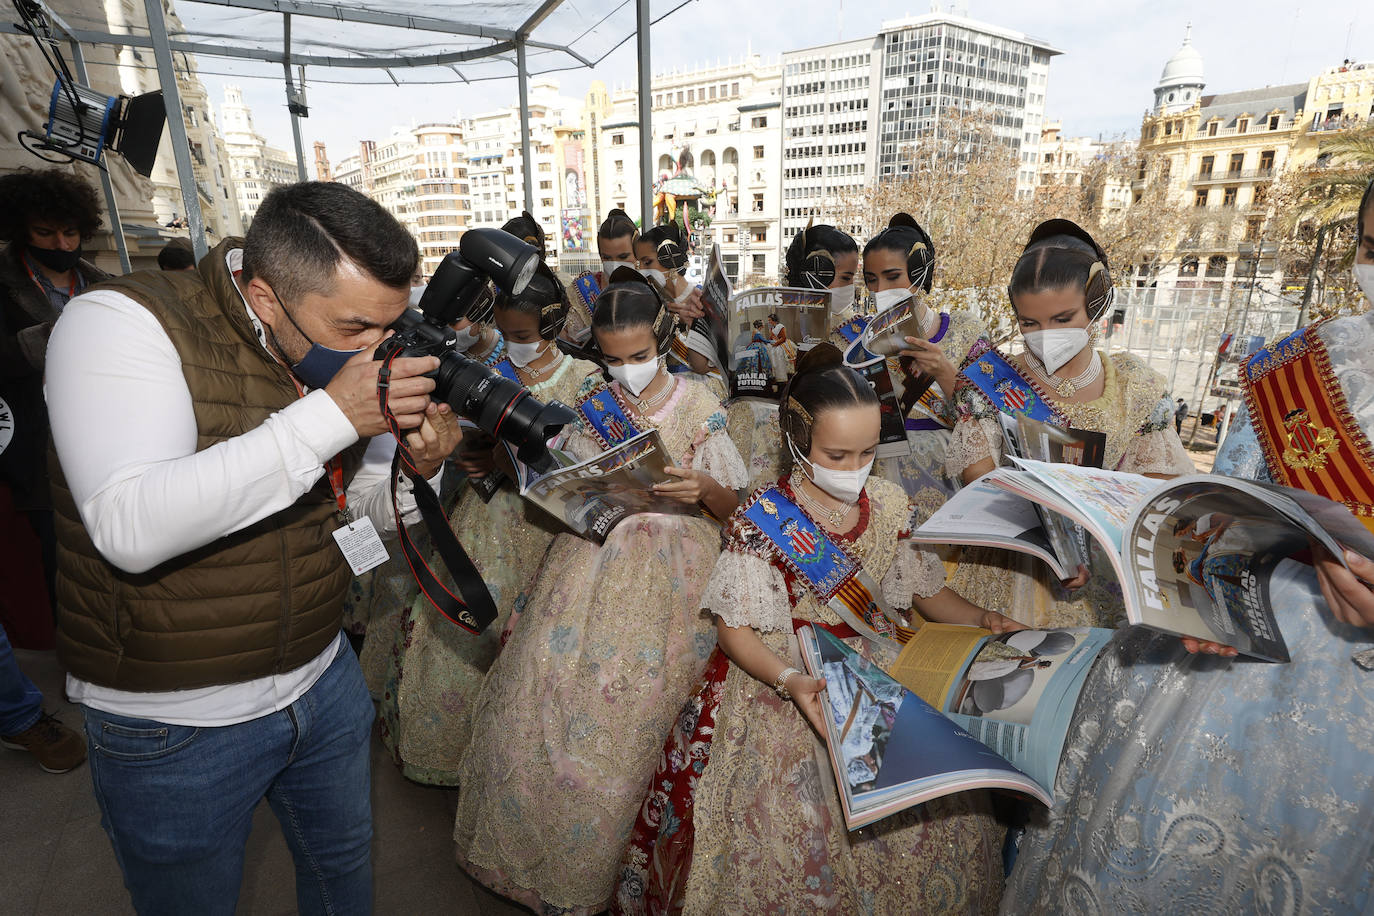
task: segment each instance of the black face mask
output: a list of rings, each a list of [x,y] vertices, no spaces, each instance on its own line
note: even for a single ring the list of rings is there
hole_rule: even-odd
[[[71,251],[55,249],[40,248],[29,244],[28,251],[33,258],[41,264],[51,270],[64,272],[73,269],[81,260],[83,253],[81,246]]]

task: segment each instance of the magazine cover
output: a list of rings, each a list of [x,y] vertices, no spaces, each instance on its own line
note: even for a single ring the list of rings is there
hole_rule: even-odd
[[[715,244],[712,248],[701,289],[701,297],[704,315],[692,321],[691,331],[698,333],[709,342],[715,353],[714,362],[723,375],[727,373],[731,364],[730,317],[731,284],[725,272],[719,244]]]
[[[827,711],[825,740],[840,793],[841,805],[848,828],[854,830],[898,811],[943,795],[975,788],[1002,788],[1023,792],[1049,805],[1050,799],[1038,783],[990,749],[928,703],[822,627],[803,627],[798,633],[804,661],[812,676],[827,680],[822,696]]]
[[[780,287],[762,287],[737,293],[731,303],[732,358],[731,375],[731,397],[762,397],[776,402],[782,388],[794,373],[798,354],[826,339],[829,302],[828,291]]]

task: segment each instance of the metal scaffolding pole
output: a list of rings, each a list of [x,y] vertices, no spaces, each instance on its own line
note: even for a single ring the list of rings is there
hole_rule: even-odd
[[[527,61],[525,40],[519,38],[516,43],[519,97],[521,138],[522,146],[521,154],[523,174],[524,204],[525,210],[533,214],[534,210],[533,198],[533,173],[531,161],[531,148]]]
[[[205,225],[191,159],[189,139],[187,135],[178,85],[161,0],[143,0],[166,112],[167,125],[172,139],[174,158],[195,257],[197,262],[209,252],[205,236]]]
[[[308,177],[306,167],[298,110],[299,102],[291,71],[290,55],[291,43],[291,29],[292,17],[290,13],[283,13],[283,68],[285,76],[286,93],[292,129],[299,181],[306,181]]]
[[[650,35],[651,15],[650,0],[636,0],[637,30],[637,59],[640,160],[641,208],[641,227],[647,229],[652,224],[653,174],[653,161],[651,120],[651,80]]]
[[[126,274],[132,272],[132,266],[123,229],[119,208],[112,180],[106,167],[98,167],[106,203],[106,209],[121,265],[122,272]],[[90,85],[82,48],[79,41],[71,39],[69,43],[77,78],[83,85]]]

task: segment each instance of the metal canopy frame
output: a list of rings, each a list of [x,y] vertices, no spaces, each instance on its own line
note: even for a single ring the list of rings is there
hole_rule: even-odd
[[[107,44],[152,50],[156,61],[181,193],[197,260],[207,253],[204,218],[194,177],[172,52],[278,63],[283,67],[299,177],[304,181],[307,174],[291,67],[298,67],[303,87],[305,66],[381,70],[399,85],[389,70],[427,66],[448,67],[463,83],[471,82],[454,66],[465,61],[492,58],[514,51],[519,100],[525,209],[533,210],[533,178],[531,163],[527,49],[562,52],[584,67],[593,68],[630,39],[630,35],[610,47],[598,58],[590,59],[570,47],[532,39],[533,32],[566,1],[545,0],[516,29],[496,28],[458,20],[358,8],[311,0],[184,0],[205,5],[282,15],[283,50],[279,51],[200,41],[172,40],[168,34],[161,0],[144,0],[149,36],[75,28],[49,7],[47,0],[35,0],[51,23],[66,36],[79,79],[88,82],[81,44]],[[490,39],[491,45],[430,55],[351,57],[291,53],[291,21],[298,16]],[[636,16],[637,75],[641,181],[641,223],[648,224],[652,203],[652,170],[650,26],[691,2],[683,0],[654,20],[650,0],[633,0]],[[102,166],[102,183],[122,268],[128,273],[131,266],[111,179]],[[10,23],[0,22],[0,32],[27,34]]]

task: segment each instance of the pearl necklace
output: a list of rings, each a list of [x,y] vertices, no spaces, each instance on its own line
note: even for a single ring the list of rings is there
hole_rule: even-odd
[[[1049,373],[1039,359],[1027,349],[1025,355],[1028,364],[1034,372],[1050,384],[1061,398],[1067,398],[1093,384],[1103,372],[1102,360],[1097,351],[1093,351],[1088,367],[1078,375],[1068,379],[1062,379],[1058,375]]]
[[[830,509],[819,503],[819,501],[807,494],[805,487],[800,482],[794,488],[802,503],[817,515],[823,517],[832,531],[839,531],[847,515],[853,508],[853,504],[845,504],[839,509]],[[804,478],[808,483],[810,478]]]
[[[625,397],[641,416],[647,416],[653,409],[666,400],[668,396],[676,387],[676,379],[670,378],[669,382],[659,394],[647,399],[641,400],[632,395],[626,387],[621,384],[621,391]]]

